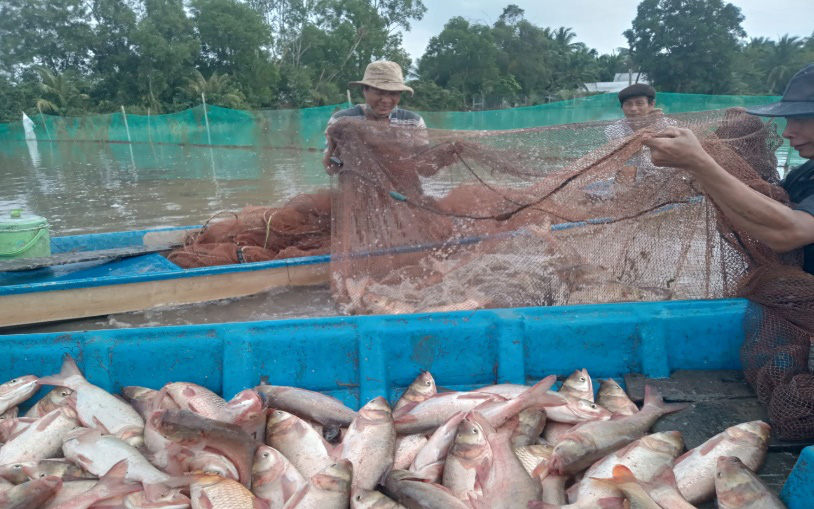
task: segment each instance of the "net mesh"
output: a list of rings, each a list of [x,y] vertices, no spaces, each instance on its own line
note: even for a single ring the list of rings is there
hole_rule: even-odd
[[[746,318],[747,337],[742,354],[745,374],[769,409],[779,437],[789,439],[814,437],[814,379],[806,368],[814,325],[814,278],[800,270],[800,253],[780,256],[729,223],[690,175],[678,169],[653,167],[642,139],[663,126],[663,120],[632,126],[629,136],[614,136],[621,123],[601,122],[505,131],[447,131],[383,128],[371,122],[343,120],[329,129],[344,163],[334,185],[331,281],[338,302],[347,313],[402,313],[485,308],[744,296],[757,303]],[[775,126],[733,109],[670,116],[670,124],[691,129],[711,156],[727,171],[760,193],[787,204],[789,198],[778,183],[776,150],[782,143]]]
[[[814,380],[807,366],[814,325],[814,277],[802,272],[800,253],[778,255],[729,223],[690,175],[680,169],[655,167],[642,140],[666,124],[692,129],[706,150],[724,169],[760,193],[787,204],[789,198],[778,183],[776,150],[782,143],[775,124],[765,124],[738,107],[722,110],[655,117],[636,125],[608,121],[513,130],[467,131],[394,128],[377,123],[344,118],[328,129],[343,163],[330,191],[297,197],[280,209],[246,209],[235,217],[213,222],[172,257],[178,263],[212,265],[206,255],[231,263],[331,252],[331,287],[342,311],[351,314],[385,314],[512,307],[716,298],[743,296],[754,301],[746,317],[742,362],[746,377],[768,408],[778,436],[787,439],[814,437]]]

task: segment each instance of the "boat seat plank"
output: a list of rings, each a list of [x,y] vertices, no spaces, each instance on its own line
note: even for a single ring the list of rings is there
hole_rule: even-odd
[[[165,244],[158,246],[138,246],[90,251],[62,253],[56,254],[49,257],[18,259],[0,261],[0,272],[16,272],[69,264],[104,260],[113,261],[135,256],[152,253],[156,253],[169,250],[179,246],[171,244]]]

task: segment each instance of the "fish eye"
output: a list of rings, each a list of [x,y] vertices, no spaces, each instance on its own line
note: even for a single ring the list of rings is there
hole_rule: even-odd
[[[431,384],[431,382],[430,381],[427,381],[426,380],[425,385],[430,386]]]
[[[268,458],[270,456],[268,452],[264,452],[266,453],[263,453],[263,457],[266,458]]]
[[[596,404],[591,404],[591,408],[594,409],[598,408],[597,407]]]
[[[582,382],[586,381],[586,378],[584,377],[580,377],[579,381],[580,380]]]
[[[41,473],[40,472],[39,477],[42,478],[46,477],[46,474],[45,473]]]
[[[361,501],[362,500],[362,496],[360,495],[358,495],[354,498],[358,501]]]
[[[62,396],[68,396],[70,393],[67,391],[63,391],[59,394]]]
[[[14,464],[12,468],[17,469],[21,469],[22,467],[22,465],[18,464]]]

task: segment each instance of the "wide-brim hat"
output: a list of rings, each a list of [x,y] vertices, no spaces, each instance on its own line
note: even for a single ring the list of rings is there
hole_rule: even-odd
[[[364,85],[378,89],[388,91],[405,91],[413,95],[414,91],[410,86],[405,86],[401,67],[397,63],[389,61],[378,61],[369,64],[366,69],[362,80],[350,82],[349,85]]]
[[[787,117],[814,116],[814,64],[809,64],[792,77],[780,101],[765,105],[746,108],[747,112],[754,115],[770,117]]]

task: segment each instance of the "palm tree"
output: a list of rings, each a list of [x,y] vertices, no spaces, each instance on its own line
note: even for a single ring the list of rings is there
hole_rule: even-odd
[[[42,81],[40,86],[43,96],[36,101],[37,108],[42,111],[48,111],[60,115],[81,114],[86,111],[84,106],[89,97],[88,95],[80,92],[73,78],[65,73],[60,74],[54,73],[47,69],[41,67],[36,69]]]
[[[227,74],[219,75],[215,70],[208,80],[205,78],[199,70],[195,70],[191,78],[187,78],[186,92],[195,97],[199,97],[204,93],[208,103],[233,108],[239,108],[245,104],[245,100],[241,92],[235,88],[231,81],[231,77]]]
[[[786,34],[770,46],[766,56],[765,65],[768,86],[770,91],[775,94],[782,94],[786,84],[790,79],[803,65],[805,60],[804,41],[797,37]]]
[[[576,36],[572,28],[560,27],[552,32],[552,37],[554,41],[561,47],[566,49],[570,49],[574,46],[572,42]]]

